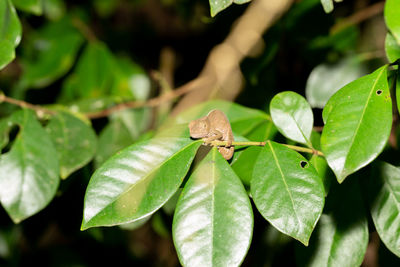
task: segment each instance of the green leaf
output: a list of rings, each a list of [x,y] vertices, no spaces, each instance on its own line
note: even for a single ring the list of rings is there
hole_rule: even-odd
[[[20,43],[22,33],[21,24],[19,20],[15,10],[10,0],[4,0],[0,2],[0,70],[3,68],[15,58],[15,53],[14,48]]]
[[[42,0],[12,0],[16,8],[23,11],[31,13],[38,16],[42,15]]]
[[[388,139],[392,124],[392,106],[389,89],[387,81],[387,66],[385,65],[371,74],[358,79],[339,90],[328,102],[324,110],[324,115],[326,124],[323,130],[321,140],[321,146],[329,165],[334,172],[340,184],[347,176],[365,166],[377,157],[383,149]]]
[[[49,136],[37,120],[33,111],[27,110],[21,110],[14,113],[7,119],[9,128],[13,125],[18,125],[19,132],[14,141],[11,150],[0,157],[0,200],[3,206],[14,222],[17,223],[43,209],[51,200],[55,195],[59,182],[59,168],[56,151]]]
[[[327,200],[326,208],[320,219],[312,236],[308,247],[300,246],[296,246],[296,255],[298,266],[308,266],[312,267],[327,266],[360,266],[364,258],[368,243],[368,226],[360,190],[356,179],[352,179],[347,184],[334,187]]]
[[[8,40],[0,40],[0,70],[10,63],[15,58],[15,54],[14,45]]]
[[[294,92],[286,91],[287,92],[282,92],[274,96],[270,104],[270,111],[272,119],[275,125],[282,134],[288,138],[312,147],[310,140],[313,124],[313,114],[310,106],[306,100],[300,95]]]
[[[385,47],[386,55],[388,59],[389,62],[394,62],[399,59],[400,59],[400,41],[398,42],[397,42],[392,34],[388,32],[386,36],[385,43]]]
[[[0,2],[0,40],[7,40],[11,42],[15,47],[20,43],[22,32],[22,27],[14,7],[10,0],[4,0]]]
[[[260,151],[257,147],[249,147],[239,152],[237,148],[232,161],[232,168],[235,172],[240,178],[245,186],[250,186],[251,176],[252,178],[255,163],[257,158]],[[263,141],[271,139],[276,135],[277,129],[271,121],[266,120],[256,127],[246,136],[248,140],[255,141]],[[240,154],[237,156],[238,152]]]
[[[239,179],[232,170],[227,162],[220,154],[217,149],[213,148],[197,167],[194,172],[189,178],[183,190],[176,207],[173,223],[173,239],[182,266],[239,266],[243,260],[249,248],[253,229],[253,215],[250,202],[247,194]]]
[[[373,172],[370,178],[369,191],[368,195],[370,204],[372,218],[376,229],[382,241],[391,252],[400,257],[400,169],[385,162],[381,162],[374,165]]]
[[[207,115],[211,110],[216,109],[220,110],[225,113],[229,120],[231,125],[232,129],[236,134],[244,136],[250,133],[255,127],[259,125],[266,120],[271,120],[269,115],[259,110],[248,108],[231,102],[219,100],[211,100],[195,106],[181,113],[174,118],[166,121],[165,125],[188,123],[187,124],[191,121]]]
[[[202,141],[193,141],[187,138],[155,138],[135,144],[121,151],[104,163],[92,176],[86,191],[84,205],[84,216],[82,224],[82,230],[96,226],[110,226],[135,221],[154,213],[178,190]]]
[[[357,57],[347,57],[334,64],[321,64],[314,68],[308,78],[306,86],[306,97],[311,106],[315,108],[323,108],[331,96],[346,84],[366,74],[365,67]]]
[[[66,18],[57,22],[50,23],[43,28],[35,35],[29,41],[26,46],[33,50],[30,57],[23,58],[23,64],[24,72],[22,77],[23,81],[27,86],[37,88],[45,87],[64,75],[70,70],[74,63],[78,52],[84,40],[82,36],[72,25],[70,19]],[[63,34],[59,35],[61,31]]]
[[[282,145],[268,140],[266,146],[261,148],[253,170],[253,176],[251,182],[251,192],[255,205],[265,219],[267,219],[275,228],[307,245],[311,234],[322,212],[324,204],[324,189],[321,180],[313,166],[309,164],[305,158],[298,153]]]
[[[384,12],[384,17],[388,28],[394,37],[397,41],[398,44],[400,44],[400,18],[399,14],[400,6],[400,2],[397,0],[386,0]]]
[[[221,11],[225,9],[234,3],[237,4],[243,4],[248,2],[252,0],[209,0],[210,6],[210,10],[212,18],[213,17]]]
[[[96,98],[108,95],[110,95],[110,89],[114,83],[115,73],[115,62],[112,54],[104,44],[99,42],[90,42],[85,49],[79,60],[75,71],[66,81],[62,90],[62,101],[71,101],[83,98]]]
[[[129,99],[133,98],[136,100],[146,100],[150,93],[151,85],[150,80],[145,71],[138,65],[126,58],[115,58],[116,65],[115,66],[115,81],[109,94]]]
[[[95,133],[91,126],[75,116],[64,112],[59,112],[53,116],[47,125],[46,130],[51,137],[57,151],[60,167],[61,178],[65,179],[73,172],[87,164],[93,157],[96,150],[97,142]]]
[[[115,113],[111,116],[110,121],[101,132],[99,138],[98,148],[95,159],[96,166],[100,166],[107,159],[118,151],[130,145],[139,138],[142,133],[150,126],[151,120],[151,109],[136,109],[134,110],[127,110]]]

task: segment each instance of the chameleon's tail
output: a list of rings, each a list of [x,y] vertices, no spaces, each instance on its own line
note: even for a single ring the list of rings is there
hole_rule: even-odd
[[[226,160],[228,160],[232,158],[234,151],[234,146],[230,146],[232,147],[219,147],[218,149],[219,151]]]

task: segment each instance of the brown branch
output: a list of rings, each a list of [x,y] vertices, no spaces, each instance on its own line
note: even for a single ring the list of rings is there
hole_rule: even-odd
[[[359,11],[335,24],[330,30],[331,34],[334,34],[350,26],[358,24],[362,22],[383,12],[385,2],[383,1],[374,4],[366,8]]]
[[[147,101],[133,101],[122,103],[112,107],[97,112],[93,112],[85,113],[85,116],[90,119],[95,119],[99,118],[106,117],[115,112],[127,109],[134,108],[151,107],[155,107],[172,100],[189,92],[195,89],[198,85],[202,84],[205,80],[197,78],[178,88],[163,95],[150,99]]]
[[[80,18],[75,17],[73,18],[72,19],[72,24],[75,28],[79,30],[79,31],[88,41],[93,42],[98,40],[96,36],[93,32]]]
[[[6,102],[7,103],[19,106],[19,107],[24,108],[30,109],[35,111],[38,116],[39,117],[43,117],[45,113],[46,114],[52,115],[56,113],[56,112],[53,111],[42,107],[43,106],[36,105],[20,100],[8,97],[1,92],[0,95],[0,103]]]

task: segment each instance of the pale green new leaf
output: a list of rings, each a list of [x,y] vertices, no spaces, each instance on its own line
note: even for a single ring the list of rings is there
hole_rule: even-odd
[[[57,151],[60,167],[60,174],[62,179],[66,178],[73,172],[87,164],[93,157],[96,150],[97,143],[96,134],[90,125],[73,115],[65,112],[59,112],[53,116],[47,125],[46,130],[51,137]]]
[[[193,141],[189,138],[163,138],[159,137],[137,143],[119,152],[104,163],[92,176],[86,191],[84,205],[84,216],[82,224],[82,229],[98,226],[109,226],[136,221],[153,213],[161,207],[178,190],[202,141]]]
[[[194,172],[189,178],[183,190],[176,207],[173,223],[173,239],[182,266],[239,266],[243,260],[249,248],[253,229],[253,214],[248,196],[240,180],[232,170],[227,162],[220,154],[217,149],[213,148],[197,167]]]
[[[349,175],[354,172],[365,166],[377,157],[383,149],[388,139],[390,133],[392,122],[392,104],[387,79],[387,66],[383,66],[371,74],[358,79],[342,88],[330,99],[325,108],[323,113],[326,123],[321,138],[321,147],[326,157],[328,163],[340,183]]]
[[[360,266],[364,258],[368,243],[368,226],[360,190],[356,180],[349,180],[350,183],[343,185],[335,185],[327,200],[326,208],[320,219],[312,236],[308,247],[300,246],[296,246],[296,256],[298,266],[308,266],[312,267],[327,266],[338,266],[347,267]]]
[[[378,164],[374,164],[373,172],[370,178],[369,191],[369,199],[371,211],[371,215],[377,231],[381,239],[388,249],[400,258],[400,169],[394,166],[384,162],[379,162]]]
[[[286,137],[300,143],[306,144],[311,147],[312,147],[310,140],[313,124],[313,114],[310,106],[306,100],[300,95],[294,92],[286,91],[287,92],[282,92],[274,96],[270,104],[270,111],[272,120],[277,128]]]
[[[266,147],[258,148],[260,151],[255,163],[251,185],[251,192],[255,205],[264,218],[268,220],[275,228],[307,245],[311,234],[322,212],[324,204],[324,188],[320,178],[312,165],[310,165],[306,159],[298,153],[278,143],[267,141]]]
[[[400,6],[400,1],[396,0],[386,0],[384,11],[384,16],[386,24],[388,28],[392,34],[399,44],[400,44],[400,18],[399,14]]]
[[[210,10],[212,18],[213,17],[221,11],[225,9],[234,3],[237,4],[243,4],[248,2],[252,0],[209,0],[210,6]]]
[[[315,108],[323,108],[331,96],[346,84],[366,74],[365,67],[357,57],[347,57],[334,64],[326,64],[326,63],[319,65],[313,69],[308,78],[306,86],[306,97],[311,106]]]
[[[9,128],[13,125],[19,126],[19,132],[12,145],[11,150],[0,157],[0,199],[1,203],[14,222],[18,223],[41,210],[51,201],[55,194],[59,183],[59,167],[56,151],[50,137],[37,120],[33,111],[29,110],[21,110],[14,113],[7,119]]]

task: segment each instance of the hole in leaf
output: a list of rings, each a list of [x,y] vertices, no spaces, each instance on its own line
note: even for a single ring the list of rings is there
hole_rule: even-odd
[[[301,168],[306,168],[308,166],[308,162],[304,161],[301,161],[300,164]]]
[[[377,95],[381,95],[383,91],[379,89],[379,90],[376,91],[376,93]]]

